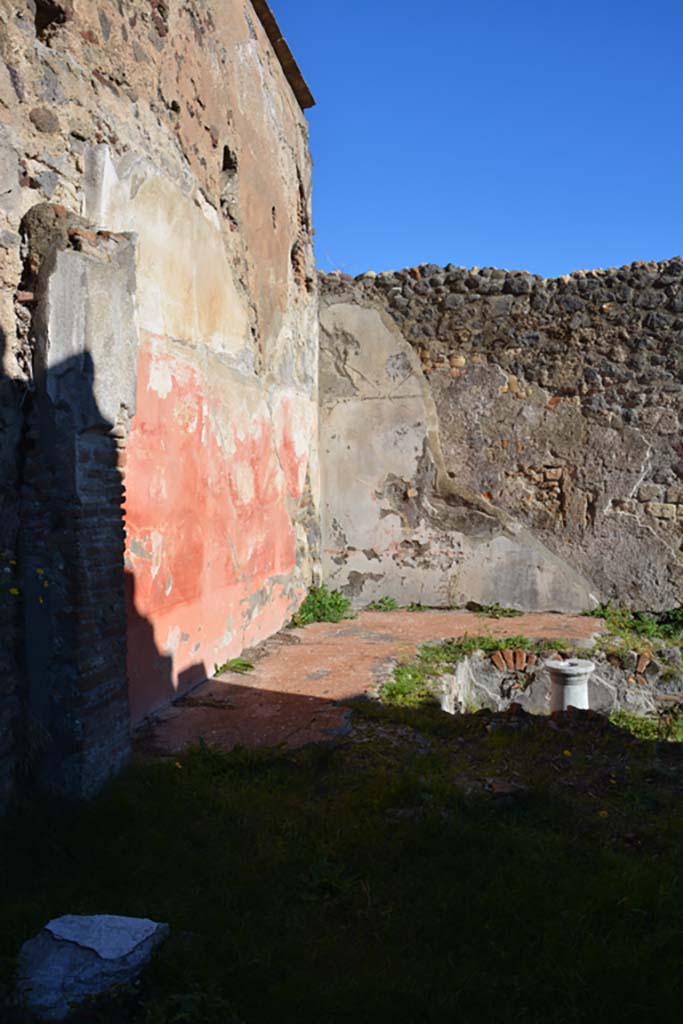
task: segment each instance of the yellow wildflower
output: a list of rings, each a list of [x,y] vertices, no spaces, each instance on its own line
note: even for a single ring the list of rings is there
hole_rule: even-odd
[[[566,758],[570,758],[573,756],[571,751],[567,749],[566,748],[563,752],[564,757]]]
[[[36,568],[36,573],[39,575],[44,575],[45,571],[43,568]]]
[[[15,596],[19,595],[20,594],[20,590],[16,587],[12,587],[11,589],[10,587],[9,593]]]
[[[609,815],[608,811],[603,809],[599,811],[599,816],[604,819],[608,817]]]

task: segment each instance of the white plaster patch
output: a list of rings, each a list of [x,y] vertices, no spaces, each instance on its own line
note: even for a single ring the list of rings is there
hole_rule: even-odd
[[[153,530],[150,537],[152,545],[152,562],[151,573],[153,580],[157,576],[161,567],[163,544],[163,535]]]
[[[150,365],[148,389],[155,391],[162,398],[166,398],[171,391],[173,386],[173,376],[170,366],[162,359],[153,359]]]
[[[248,503],[253,500],[255,493],[255,484],[253,470],[247,463],[239,463],[234,467],[233,478],[240,498],[244,503]]]
[[[271,90],[267,81],[260,55],[258,41],[249,39],[236,48],[237,61],[236,66],[239,76],[240,108],[243,113],[249,112],[250,118],[255,119],[254,101],[255,97],[251,84],[251,79],[255,68],[259,77],[263,102],[262,115],[269,120],[273,129],[278,130],[279,124],[276,105]]]
[[[234,638],[234,617],[231,613],[228,617],[222,639],[222,643],[225,648],[229,648],[233,642]]]
[[[221,226],[217,211],[206,199],[201,190],[197,190],[194,197],[196,204],[209,223],[215,230],[220,231]]]
[[[175,626],[169,629],[164,647],[163,653],[167,655],[174,656],[178,650],[181,642],[182,634],[180,627]]]
[[[113,221],[112,208],[117,204],[120,187],[118,175],[107,145],[102,144],[92,148],[89,154],[86,176],[86,184],[81,205],[81,214],[101,228],[111,226]]]
[[[240,352],[249,341],[248,318],[246,306],[237,289],[231,267],[226,257],[219,218],[206,199],[188,196],[144,157],[131,156],[115,167],[106,147],[95,147],[90,151],[86,187],[86,210],[99,224],[113,230],[137,233],[138,308],[141,327],[154,333],[185,341],[204,344],[215,351],[233,354]]]
[[[149,483],[149,493],[150,499],[157,501],[166,500],[168,496],[168,492],[165,466],[160,462],[155,468],[151,476]]]
[[[202,419],[201,440],[202,446],[206,443],[208,436],[208,412],[209,412],[207,403],[203,400],[202,405]],[[219,446],[222,447],[222,439],[217,433],[216,440]]]

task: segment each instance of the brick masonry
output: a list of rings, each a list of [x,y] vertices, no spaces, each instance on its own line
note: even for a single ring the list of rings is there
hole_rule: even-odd
[[[43,254],[36,252],[38,222],[51,223],[55,215],[51,206],[33,208],[33,231],[28,232],[30,284],[35,290],[32,336],[36,386],[27,400],[18,472],[20,528],[17,547],[18,661],[23,692],[19,747],[24,773],[47,786],[76,797],[91,795],[127,761],[130,745],[123,565],[124,537],[122,468],[136,390],[126,386],[125,363],[134,355],[137,339],[133,315],[135,244],[129,237],[95,233],[73,226]],[[105,374],[105,348],[115,357]]]

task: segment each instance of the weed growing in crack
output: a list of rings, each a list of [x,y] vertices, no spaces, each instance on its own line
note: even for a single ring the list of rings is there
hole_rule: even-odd
[[[465,606],[467,610],[475,612],[481,616],[496,619],[518,617],[522,616],[523,612],[519,610],[501,605],[497,602],[490,604],[480,604],[476,602],[468,602]]]
[[[228,671],[244,674],[254,670],[255,666],[247,660],[241,657],[237,657],[229,660],[220,666],[216,666],[214,674],[215,676]]]
[[[311,589],[301,606],[293,616],[290,623],[291,628],[301,627],[317,622],[330,622],[335,623],[347,618],[352,618],[351,607],[351,601],[338,590],[330,591],[325,585]]]
[[[373,611],[379,611],[388,612],[398,610],[399,606],[396,600],[391,597],[384,596],[376,601],[372,602],[366,606],[366,610]]]

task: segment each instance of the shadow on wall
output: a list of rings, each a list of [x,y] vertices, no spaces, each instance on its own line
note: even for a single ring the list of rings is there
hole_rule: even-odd
[[[6,345],[6,333],[0,325],[0,809],[4,806],[9,796],[16,768],[17,752],[17,733],[19,718],[19,690],[16,652],[17,632],[17,598],[13,592],[16,583],[15,558],[18,518],[16,458],[21,419],[21,392],[19,386],[4,371],[4,357]]]
[[[159,649],[156,642],[152,623],[137,610],[135,599],[135,575],[126,569],[125,574],[125,594],[127,618],[127,661],[129,681],[134,679],[138,681],[137,685],[129,685],[129,700],[131,720],[135,725],[146,718],[145,709],[151,707],[161,709],[169,704],[180,694],[186,695],[191,688],[207,679],[208,673],[203,661],[197,662],[178,674],[177,683],[173,682],[173,656]]]
[[[122,407],[115,423],[102,412],[96,397],[95,380],[98,371],[91,354],[89,331],[97,329],[97,323],[85,323],[83,351],[52,364],[53,351],[38,317],[34,316],[33,387],[3,374],[0,389],[1,532],[0,655],[0,804],[17,780],[77,797],[90,796],[126,764],[130,751],[131,711],[137,694],[128,692],[128,665],[134,659],[137,675],[149,680],[161,704],[175,698],[171,658],[156,647],[152,625],[135,610],[133,577],[124,573],[123,462],[129,424],[127,410]],[[187,669],[183,682],[206,678],[204,664]],[[0,330],[2,356],[7,335]]]

